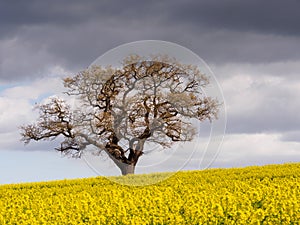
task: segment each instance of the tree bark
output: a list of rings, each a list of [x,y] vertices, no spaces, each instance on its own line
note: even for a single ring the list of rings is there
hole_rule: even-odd
[[[124,175],[133,174],[135,173],[135,169],[137,161],[138,160],[131,162],[123,162],[120,160],[115,159],[114,157],[110,155],[110,158],[114,161],[115,165],[119,168],[123,176]]]
[[[123,164],[119,167],[122,173],[122,175],[134,174],[135,170],[135,165],[127,164]]]
[[[133,174],[135,173],[135,168],[139,158],[143,153],[141,150],[135,150],[131,148],[130,147],[130,152],[128,156],[129,157],[126,157],[122,148],[117,144],[113,143],[109,143],[105,147],[107,151],[106,152],[108,155],[113,161],[121,171],[122,175]],[[114,149],[115,151],[117,149],[119,153],[120,152],[118,155],[114,153]],[[141,143],[144,144],[144,140],[143,142],[139,143],[141,146]],[[139,145],[139,149],[141,148]]]

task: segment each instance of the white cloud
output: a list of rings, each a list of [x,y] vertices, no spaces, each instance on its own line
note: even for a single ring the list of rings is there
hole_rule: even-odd
[[[63,89],[62,82],[61,78],[56,77],[50,78],[52,77],[48,78],[45,78],[34,81],[34,82],[9,88],[3,91],[1,95],[10,99],[20,99],[31,100],[36,99],[42,95],[46,93],[62,93]]]
[[[223,145],[222,149],[216,160],[213,165],[215,167],[230,167],[252,165],[275,164],[279,163],[292,162],[297,162],[300,157],[300,142],[285,142],[281,141],[281,134],[277,133],[258,133],[256,134],[236,134],[226,135]]]
[[[21,99],[22,100],[17,100],[4,97],[0,97],[0,133],[9,132],[16,129],[17,126],[23,121],[28,121],[30,118],[31,111],[30,109],[31,107],[29,103],[25,100]]]
[[[18,128],[22,125],[34,122],[37,116],[37,112],[33,110],[35,102],[39,103],[38,102],[47,97],[56,93],[62,93],[63,88],[61,78],[57,77],[38,79],[32,83],[30,83],[18,86],[14,86],[6,89],[0,92],[0,142],[1,150],[8,149],[14,149],[18,147],[21,147],[19,141],[20,137]]]
[[[211,66],[215,72],[215,73],[219,75],[220,79],[226,78],[230,76],[240,75],[241,74],[253,76],[258,77],[265,76],[269,76],[276,77],[277,81],[279,81],[282,79],[298,79],[300,68],[300,61],[298,60],[290,61],[292,60],[286,60],[284,61],[267,62],[247,63],[240,62],[234,63],[226,63],[224,64],[220,63],[217,65],[213,64]]]
[[[297,66],[294,61],[285,63],[257,64],[227,64],[216,68],[216,73],[223,91],[226,103],[226,107],[228,116],[228,131],[237,133],[242,132],[261,132],[268,131],[285,132],[291,130],[299,129],[300,121],[298,110],[300,107],[300,80],[295,77]],[[280,76],[274,72],[273,67],[277,67],[278,71],[287,71],[284,76]]]

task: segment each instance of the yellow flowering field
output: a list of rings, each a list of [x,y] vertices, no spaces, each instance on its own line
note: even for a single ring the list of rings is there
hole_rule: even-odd
[[[200,171],[179,172],[168,179],[152,185],[142,186],[122,185],[102,177],[84,179],[5,185],[0,185],[0,224],[26,224],[30,225],[41,224],[61,225],[66,224],[273,224],[300,224],[300,163],[273,165],[258,167],[250,167],[238,169],[211,169]],[[156,180],[164,174],[152,174],[148,175],[132,175],[124,177],[116,177],[116,181],[131,183],[142,182],[146,180]]]

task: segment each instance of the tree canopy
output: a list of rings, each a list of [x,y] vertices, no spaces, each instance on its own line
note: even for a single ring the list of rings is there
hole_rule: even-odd
[[[173,143],[183,141],[191,141],[195,134],[191,120],[196,119],[200,121],[217,119],[219,101],[206,95],[204,89],[209,83],[208,77],[200,72],[197,66],[183,64],[167,57],[156,56],[149,60],[144,60],[138,56],[129,56],[122,61],[122,66],[117,68],[110,66],[105,67],[97,66],[92,66],[71,77],[67,77],[63,80],[66,90],[65,94],[77,98],[77,107],[73,107],[64,100],[54,97],[42,104],[38,104],[39,117],[36,123],[21,127],[22,141],[27,144],[32,140],[52,140],[62,135],[63,140],[57,150],[74,157],[80,157],[82,152],[90,145],[96,146],[99,152],[104,151],[109,157],[120,169],[123,175],[133,173],[138,160],[145,153],[145,143],[154,143],[166,148],[171,147]]]

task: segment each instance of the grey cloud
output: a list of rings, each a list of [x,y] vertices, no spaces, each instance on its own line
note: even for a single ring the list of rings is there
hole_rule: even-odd
[[[32,42],[28,42],[17,38],[15,39],[7,40],[0,43],[0,59],[1,57],[0,66],[0,80],[8,80],[13,81],[17,79],[22,80],[32,77],[37,76],[47,76],[47,69],[54,65],[54,56],[50,54],[41,47]]]
[[[265,133],[282,132],[283,133],[288,132],[291,130],[299,130],[300,125],[299,118],[293,113],[289,112],[285,112],[281,110],[275,111],[277,109],[271,108],[267,111],[263,109],[255,114],[241,115],[228,115],[228,122],[227,126],[226,133],[256,133],[265,132]],[[284,136],[290,140],[291,140],[291,136]],[[293,140],[296,140],[294,136],[293,135]],[[300,138],[296,139],[300,142]]]
[[[172,27],[166,28],[154,25],[144,26],[144,21],[137,21],[131,24],[124,26],[116,21],[111,24],[99,23],[95,21],[75,26],[69,29],[49,25],[24,28],[22,32],[18,33],[18,38],[8,40],[0,42],[1,54],[1,63],[0,68],[1,72],[0,79],[21,79],[25,77],[37,77],[42,75],[48,69],[54,65],[59,65],[74,72],[85,68],[94,60],[99,56],[110,49],[124,43],[144,39],[161,39],[175,42],[189,48],[209,63],[244,62],[255,63],[279,61],[283,59],[295,60],[300,57],[296,54],[300,51],[300,45],[297,44],[299,40],[291,38],[268,37],[261,35],[250,35],[246,36],[242,33],[226,32],[207,33],[203,35],[197,31],[193,31],[187,30],[185,36],[181,38],[180,33],[176,27]],[[182,27],[181,31],[184,31],[185,27]]]
[[[180,4],[173,6],[174,10],[170,15],[170,19],[175,20],[179,18],[187,23],[199,24],[212,29],[225,29],[241,31],[246,31],[262,33],[270,33],[278,35],[300,35],[300,29],[298,23],[300,19],[299,9],[300,7],[300,2],[296,0],[289,0],[285,1],[277,0],[268,0],[264,1],[256,0],[249,1],[229,0],[221,1],[213,0],[211,1],[185,1]]]
[[[28,1],[1,1],[0,14],[0,18],[1,24],[9,24],[12,26],[16,26],[32,24],[53,24],[61,26],[77,25],[80,23],[92,20],[119,20],[123,22],[138,20],[153,19],[157,17],[163,17],[162,23],[171,25],[183,23],[194,26],[204,26],[210,29],[224,29],[246,31],[263,32],[279,34],[287,34],[296,35],[300,34],[300,30],[298,24],[300,17],[298,10],[300,6],[300,2],[296,0],[290,0],[284,1],[276,0],[258,1],[260,0],[246,1],[231,0],[219,1],[215,0],[209,1],[174,1],[152,2],[132,0],[124,2],[122,1],[102,1],[90,0],[83,2],[79,0],[75,0],[71,2],[65,0],[61,1],[55,0],[50,2],[34,0]]]
[[[254,63],[245,63],[241,62],[227,63],[211,64],[210,66],[215,74],[218,78],[221,83],[227,79],[233,76],[246,75],[250,75],[253,77],[257,77],[258,79],[263,76],[266,76],[271,78],[280,85],[280,82],[285,80],[292,83],[297,82],[299,78],[300,64],[300,59],[296,60],[291,60],[289,61],[285,60],[272,62],[268,63],[264,62]]]
[[[191,35],[187,35],[184,41],[179,38],[175,39],[175,42],[178,42],[192,50],[210,64],[242,63],[248,63],[252,64],[277,62],[291,60],[298,60],[299,58],[300,45],[298,45],[300,38],[285,36],[278,36],[255,33],[239,32],[222,30],[218,31],[204,31],[200,30],[191,30],[186,33]],[[184,31],[184,28],[180,29]]]
[[[142,39],[140,28],[144,31],[146,36],[152,32],[146,20],[147,14],[150,15],[153,10],[147,7],[147,3],[143,3],[132,1],[126,2],[135,6],[127,8],[119,4],[115,5],[110,2],[89,1],[90,4],[74,1],[66,7],[61,1],[53,2],[48,6],[45,1],[9,2],[1,2],[0,10],[6,11],[0,14],[0,31],[5,36],[0,39],[0,80],[12,81],[29,78],[39,77],[56,64],[72,71],[77,71],[85,68],[99,56],[108,50],[121,44],[128,42]],[[141,18],[143,22],[137,21],[137,18]],[[151,38],[155,39],[154,34]],[[135,12],[138,7],[140,9]]]
[[[299,96],[300,94],[299,89],[300,85],[299,78],[299,69],[300,61],[284,61],[267,63],[262,62],[258,63],[239,63],[217,64],[212,66],[212,70],[214,71],[223,90],[227,111],[228,120],[226,133],[259,133],[263,132],[270,133],[285,133],[293,131],[299,131],[300,123],[299,111],[300,105]]]
[[[242,2],[233,0],[223,1],[193,1],[181,2],[177,1],[149,2],[131,0],[126,2],[110,1],[71,1],[51,1],[51,2],[33,0],[29,1],[0,1],[0,81],[11,81],[39,77],[43,75],[54,65],[58,65],[68,70],[76,72],[86,67],[100,55],[112,48],[125,43],[145,39],[158,39],[175,42],[189,48],[199,55],[209,63],[245,62],[252,63],[299,59],[300,46],[297,27],[294,21],[298,16],[294,11],[298,3],[294,1],[285,1],[285,7],[280,8],[282,16],[277,18],[276,10],[282,3],[276,0],[271,3],[267,1],[262,2],[254,1]]]
[[[227,133],[254,133],[261,132],[270,133],[279,132],[283,133],[297,130],[299,132],[300,122],[300,117],[298,110],[300,106],[300,102],[294,87],[294,89],[287,89],[292,87],[293,80],[288,85],[284,84],[280,85],[280,84],[272,86],[263,85],[256,87],[251,87],[251,93],[256,97],[241,98],[237,105],[241,108],[250,106],[248,110],[241,110],[237,109],[229,110],[228,117]],[[231,95],[226,98],[233,98]],[[250,105],[256,105],[253,107]]]
[[[7,25],[11,29],[24,26],[37,25],[46,25],[53,24],[57,26],[69,27],[73,25],[77,26],[78,24],[93,20],[97,20],[100,22],[101,20],[120,19],[125,20],[136,19],[136,16],[141,16],[146,17],[146,15],[151,15],[154,11],[150,9],[157,4],[154,3],[131,0],[127,1],[125,5],[118,1],[104,1],[90,0],[83,2],[79,0],[74,0],[71,2],[66,0],[40,1],[38,0],[22,1],[11,0],[13,1],[0,1],[0,25]]]
[[[289,142],[300,142],[300,130],[293,130],[295,131],[291,131],[283,133],[280,140],[282,141]]]

